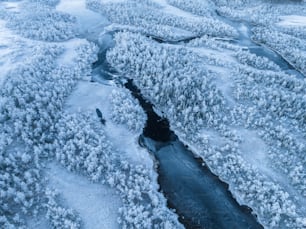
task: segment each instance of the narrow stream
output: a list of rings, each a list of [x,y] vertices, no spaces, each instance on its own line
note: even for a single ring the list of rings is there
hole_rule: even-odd
[[[147,148],[156,158],[158,165],[158,172],[159,176],[158,181],[161,189],[168,201],[168,205],[178,213],[180,222],[187,228],[194,229],[199,228],[214,229],[262,228],[249,208],[239,205],[228,190],[228,185],[220,181],[218,177],[211,173],[201,160],[194,157],[191,151],[180,142],[175,134],[170,130],[168,121],[158,116],[154,111],[152,104],[144,100],[139,90],[133,84],[130,79],[124,86],[131,91],[133,95],[139,102],[148,115],[148,119],[143,133],[140,137],[139,141],[141,145]]]
[[[266,46],[262,44],[258,43],[251,39],[252,35],[252,27],[249,23],[242,21],[238,21],[232,20],[228,18],[217,13],[217,14],[221,20],[222,20],[226,23],[231,25],[238,30],[240,36],[236,39],[231,40],[232,43],[240,45],[247,48],[250,52],[259,56],[268,58],[269,60],[278,65],[281,69],[283,71],[289,74],[294,75],[299,78],[305,78],[305,76],[290,63],[285,58],[275,51]]]

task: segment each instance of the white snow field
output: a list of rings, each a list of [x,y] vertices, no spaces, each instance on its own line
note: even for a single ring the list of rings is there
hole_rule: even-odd
[[[0,228],[89,228],[113,229],[122,228],[157,229],[185,228],[175,211],[169,208],[166,198],[159,188],[155,159],[147,150],[139,145],[138,138],[146,124],[147,115],[139,103],[123,85],[126,79],[132,79],[144,98],[154,105],[154,110],[169,121],[171,129],[196,156],[201,157],[210,170],[229,186],[230,191],[239,204],[248,206],[264,228],[306,228],[306,1],[283,1],[245,0],[241,1],[211,0],[0,0]]]

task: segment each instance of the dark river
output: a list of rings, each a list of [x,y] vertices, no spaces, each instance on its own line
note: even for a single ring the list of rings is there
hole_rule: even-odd
[[[160,117],[155,113],[152,105],[143,99],[140,92],[133,84],[130,79],[124,86],[129,89],[147,113],[148,119],[142,135],[140,136],[139,141],[142,146],[147,148],[155,157],[158,164],[158,180],[161,190],[167,199],[169,207],[174,208],[179,216],[180,222],[187,228],[194,229],[198,228],[215,229],[227,229],[262,228],[249,208],[239,205],[228,190],[228,185],[220,181],[218,177],[211,173],[201,160],[194,157],[191,151],[180,142],[175,134],[170,130],[168,121]]]

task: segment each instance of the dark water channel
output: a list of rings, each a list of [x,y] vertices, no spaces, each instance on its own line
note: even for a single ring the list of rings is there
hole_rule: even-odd
[[[147,114],[148,118],[143,134],[140,136],[139,141],[142,146],[147,148],[156,158],[158,165],[158,180],[161,190],[167,199],[169,207],[174,208],[179,216],[180,222],[187,228],[194,229],[198,228],[213,229],[241,229],[248,228],[253,229],[262,227],[257,221],[255,216],[252,215],[250,209],[244,206],[239,205],[228,190],[228,185],[219,180],[218,177],[211,173],[201,160],[194,157],[191,151],[179,141],[176,135],[170,130],[168,121],[155,113],[152,105],[142,97],[140,92],[133,84],[130,79],[125,85],[138,100]]]

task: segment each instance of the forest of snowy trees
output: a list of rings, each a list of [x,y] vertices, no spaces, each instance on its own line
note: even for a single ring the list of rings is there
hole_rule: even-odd
[[[137,140],[146,124],[147,115],[139,103],[123,85],[126,79],[132,80],[144,98],[152,104],[158,113],[169,121],[170,127],[182,142],[192,150],[218,178],[228,184],[230,191],[239,204],[250,207],[260,223],[267,228],[306,228],[306,222],[306,80],[306,25],[286,26],[280,22],[297,15],[306,18],[306,1],[194,0],[133,0],[113,1],[83,0],[86,10],[107,18],[108,23],[101,34],[107,33],[115,44],[104,54],[104,44],[79,36],[78,25],[80,19],[76,16],[57,10],[60,0],[29,0],[17,1],[1,0],[0,5],[0,51],[0,71],[5,72],[0,77],[0,228],[28,228],[29,218],[44,218],[50,228],[84,228],[84,220],[79,212],[65,202],[63,195],[47,180],[48,163],[57,163],[69,172],[83,176],[91,182],[104,185],[114,191],[121,202],[116,221],[121,228],[183,228],[177,214],[167,206],[167,201],[158,184],[154,161],[146,149],[140,149]],[[101,79],[100,90],[106,90],[105,95],[96,99],[101,107],[94,105],[86,110],[80,106],[71,112],[68,101],[74,96],[74,101],[81,102],[84,97],[74,94],[80,84],[97,85],[93,81],[93,68],[100,60],[113,71],[111,80]],[[119,136],[113,136],[119,132],[132,139],[127,143]],[[96,112],[100,108],[103,112],[103,125]],[[135,158],[143,151],[147,159]],[[10,41],[4,44],[9,31]]]

